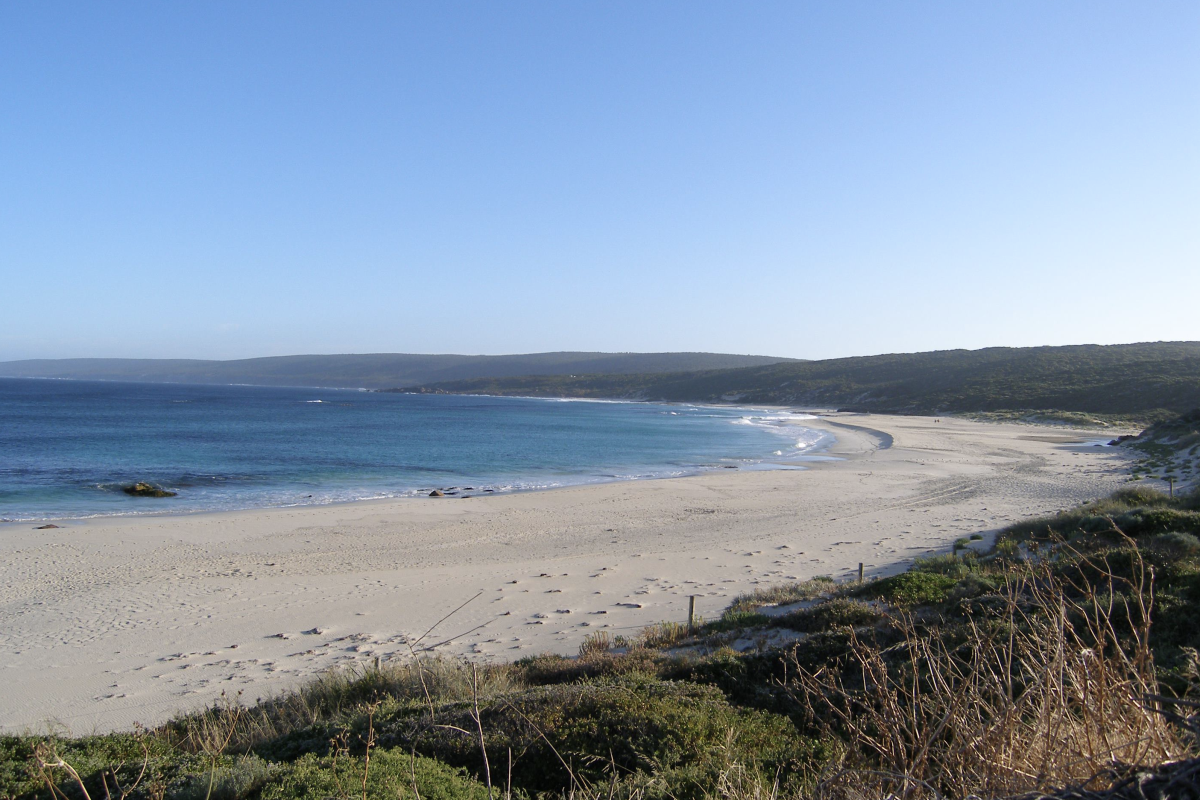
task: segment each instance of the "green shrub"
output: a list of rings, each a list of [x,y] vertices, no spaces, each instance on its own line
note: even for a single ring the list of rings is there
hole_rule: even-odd
[[[1188,493],[1180,497],[1176,502],[1180,507],[1191,510],[1200,510],[1200,487],[1197,487]]]
[[[915,558],[910,569],[915,572],[924,572],[949,576],[955,578],[960,578],[979,568],[978,555],[972,550],[967,550],[950,554],[941,554]]]
[[[978,573],[972,573],[959,580],[948,593],[948,599],[952,602],[958,602],[975,598],[995,591],[998,585],[996,581],[989,577]]]
[[[269,782],[281,769],[279,765],[270,763],[255,755],[251,754],[228,758],[222,758],[217,765],[210,765],[208,769],[185,777],[171,787],[170,795],[173,800],[241,800],[252,796]]]
[[[1156,535],[1149,540],[1148,547],[1165,552],[1166,554],[1178,557],[1194,557],[1200,554],[1200,538],[1190,533],[1176,532],[1169,532]]]
[[[166,743],[153,736],[140,737],[126,732],[69,739],[54,737],[0,737],[0,797],[35,798],[49,800],[59,796],[74,800],[84,797],[75,782],[63,770],[53,770],[52,775],[57,785],[58,795],[52,794],[33,770],[35,750],[40,744],[69,764],[79,773],[91,798],[105,797],[102,774],[114,771],[123,786],[135,783],[144,763],[146,769],[145,784],[155,781],[167,785],[179,782],[183,776],[207,771],[210,761],[189,755],[173,753]]]
[[[823,748],[799,736],[787,718],[754,710],[736,709],[715,687],[665,681],[643,676],[533,689],[482,711],[490,763],[505,763],[510,748],[513,754],[513,782],[531,793],[568,790],[572,779],[559,760],[560,754],[580,778],[590,781],[603,780],[614,767],[619,774],[693,768],[713,773],[731,761],[761,765],[764,769],[808,772],[825,758]],[[380,744],[414,747],[421,753],[480,775],[482,762],[477,740],[443,725],[470,730],[475,727],[468,708],[448,709],[438,715],[439,727],[431,728],[412,718],[380,721]]]
[[[1124,533],[1135,538],[1170,532],[1200,533],[1200,512],[1179,510],[1168,508],[1138,508],[1116,516],[1113,520],[1113,524]]]
[[[1155,506],[1164,505],[1170,502],[1168,495],[1152,488],[1146,487],[1126,487],[1117,490],[1108,498],[1113,502],[1130,507],[1145,506]]]
[[[1051,566],[1055,577],[1072,587],[1088,587],[1101,592],[1111,581],[1115,591],[1130,591],[1144,579],[1148,584],[1152,576],[1156,586],[1169,587],[1194,575],[1196,570],[1191,562],[1166,553],[1158,549],[1122,545],[1099,549],[1085,553],[1064,554]]]
[[[811,608],[795,611],[776,619],[778,625],[795,631],[811,633],[849,627],[854,628],[877,624],[883,617],[882,612],[871,604],[858,600],[842,598],[836,598],[819,603]]]
[[[514,666],[514,672],[521,678],[524,685],[535,686],[554,685],[607,676],[616,676],[634,673],[655,673],[662,658],[658,652],[644,648],[635,648],[627,653],[619,654],[608,651],[594,651],[575,659],[553,654],[546,654],[520,659]]]
[[[1015,539],[1006,536],[997,540],[993,550],[994,554],[1001,559],[1015,559],[1020,553],[1020,547],[1018,543]]]
[[[956,583],[955,578],[945,575],[927,572],[910,571],[876,581],[867,585],[859,592],[860,596],[874,597],[901,606],[929,605],[943,603],[948,599],[950,590]]]
[[[1197,620],[1200,616],[1200,605],[1186,597],[1168,594],[1155,597],[1154,619],[1151,631],[1151,641],[1157,651],[1170,651],[1185,647],[1200,648],[1200,628],[1197,624]]]
[[[397,800],[401,798],[413,798],[414,772],[416,786],[422,800],[486,800],[489,795],[486,785],[469,777],[464,771],[399,749],[377,749],[372,752],[367,773],[366,797],[370,800]],[[262,789],[261,800],[324,800],[335,797],[363,797],[364,759],[343,754],[337,757],[308,754],[285,766]]]

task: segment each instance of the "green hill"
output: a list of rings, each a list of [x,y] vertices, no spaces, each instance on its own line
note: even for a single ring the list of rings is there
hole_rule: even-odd
[[[1109,346],[1094,345],[943,351],[796,362],[665,375],[645,374],[494,378],[438,383],[421,387],[419,391],[635,399],[693,402],[738,402],[793,405],[893,413],[935,413],[1045,410],[1150,417],[1182,412],[1200,405],[1200,342],[1160,342]]]
[[[787,360],[775,357],[705,353],[632,353],[554,352],[533,354],[492,356],[393,354],[299,355],[221,361],[174,359],[61,359],[0,362],[0,377],[25,377],[154,382],[350,388],[383,388],[488,377],[499,378],[524,375],[550,375],[664,373],[767,365]]]

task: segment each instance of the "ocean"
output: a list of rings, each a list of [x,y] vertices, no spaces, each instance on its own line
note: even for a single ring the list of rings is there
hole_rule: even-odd
[[[602,482],[684,476],[712,469],[795,468],[833,442],[827,433],[802,425],[806,415],[742,408],[449,395],[394,394],[349,390],[45,380],[0,378],[0,521],[43,520],[131,514],[177,513],[324,504],[365,499],[427,495],[436,489],[458,497]],[[177,492],[174,498],[147,498],[127,496],[121,488],[140,480]]]

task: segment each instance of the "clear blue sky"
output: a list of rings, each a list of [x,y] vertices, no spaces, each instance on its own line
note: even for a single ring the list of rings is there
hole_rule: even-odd
[[[153,3],[12,2],[0,4],[0,358],[98,356],[227,358],[313,352],[725,351],[814,358],[961,347],[1200,339],[1200,2],[689,2]]]

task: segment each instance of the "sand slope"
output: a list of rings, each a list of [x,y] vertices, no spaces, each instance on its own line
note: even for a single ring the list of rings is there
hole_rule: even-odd
[[[697,595],[698,612],[715,617],[734,595],[754,587],[822,574],[847,577],[864,561],[869,575],[898,570],[913,556],[949,547],[954,538],[1107,494],[1125,480],[1126,458],[1118,451],[1079,444],[1095,435],[1022,426],[910,417],[835,415],[815,423],[836,432],[838,444],[829,452],[842,458],[801,471],[715,471],[698,477],[582,487],[518,495],[367,502],[314,508],[67,522],[59,530],[37,531],[31,523],[0,525],[0,730],[40,730],[58,723],[77,734],[154,723],[228,693],[250,703],[336,664],[408,653],[404,637],[414,638],[464,601],[479,595],[423,642],[431,644],[460,635],[439,651],[505,660],[546,651],[574,653],[588,632],[631,633],[656,620],[686,618],[687,595]]]

